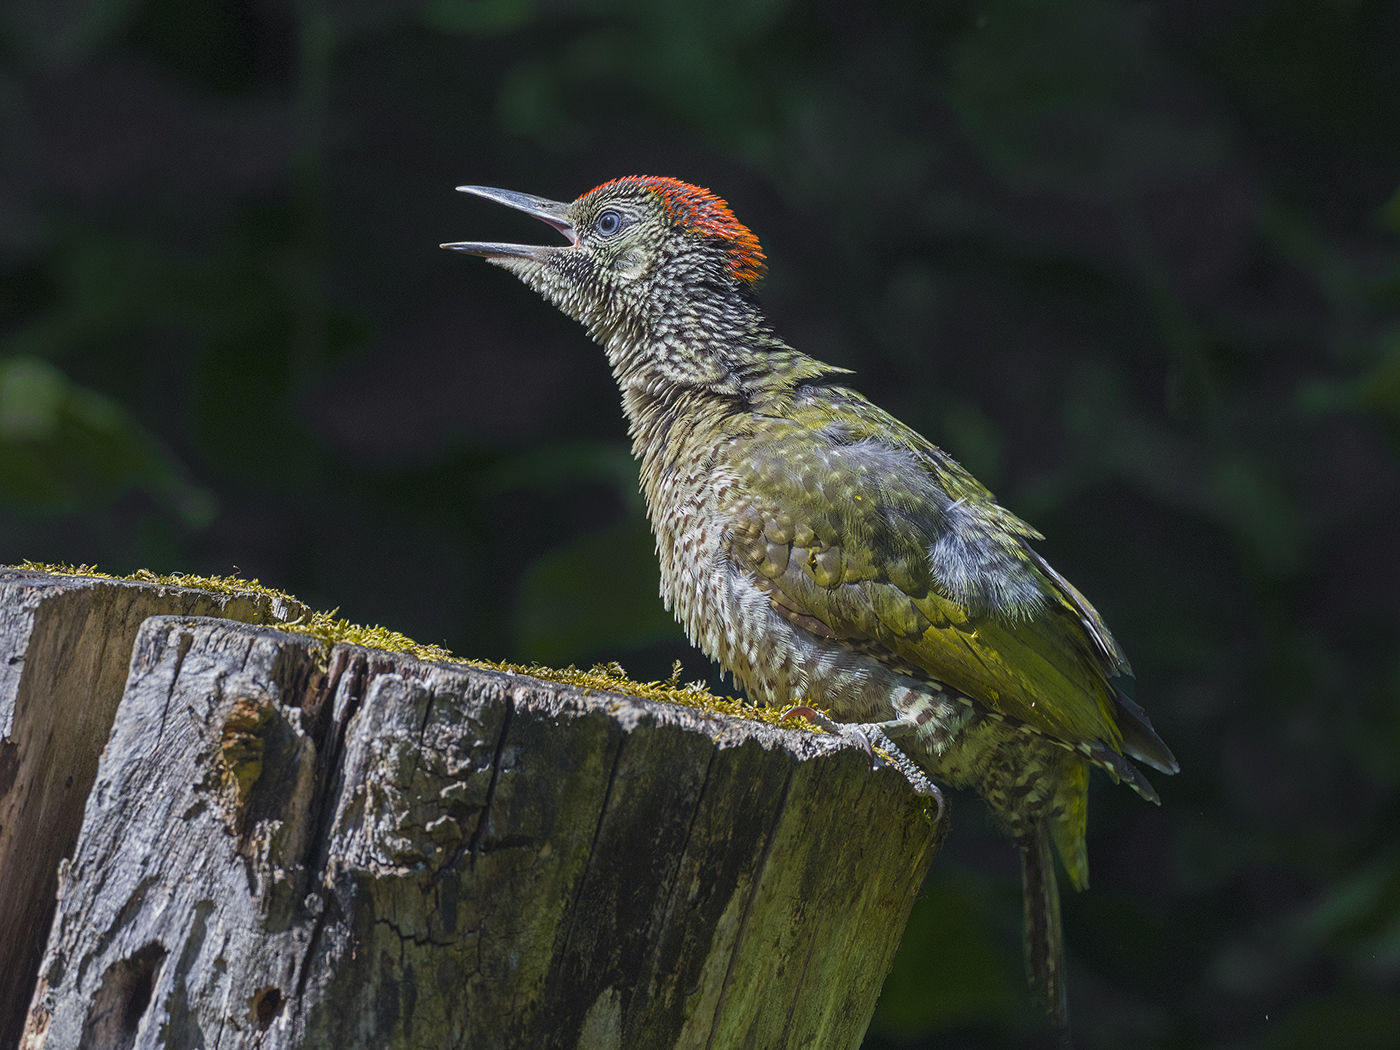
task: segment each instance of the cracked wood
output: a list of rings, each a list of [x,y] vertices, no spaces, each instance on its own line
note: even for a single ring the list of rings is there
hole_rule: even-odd
[[[501,673],[342,646],[328,654],[301,636],[213,619],[158,617],[145,621],[61,895],[24,1036],[25,1050],[102,1046],[577,1048],[858,1046],[915,896],[941,835],[903,780],[837,739]]]

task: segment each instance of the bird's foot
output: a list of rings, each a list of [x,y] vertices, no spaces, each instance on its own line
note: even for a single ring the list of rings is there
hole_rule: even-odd
[[[840,723],[809,706],[803,705],[786,709],[782,717],[800,716],[827,732],[856,742],[872,760],[872,768],[878,769],[887,763],[903,774],[917,793],[932,798],[936,805],[935,823],[943,819],[947,811],[946,802],[940,790],[926,775],[919,766],[894,743],[893,739],[908,736],[916,727],[900,719],[881,723]]]

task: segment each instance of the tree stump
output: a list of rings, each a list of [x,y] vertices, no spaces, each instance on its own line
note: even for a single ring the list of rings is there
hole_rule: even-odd
[[[502,672],[340,645],[225,619],[156,615],[142,623],[70,861],[60,867],[58,904],[20,1044],[27,1050],[91,1047],[560,1047],[582,1049],[858,1046],[915,896],[944,830],[899,775],[838,738]]]

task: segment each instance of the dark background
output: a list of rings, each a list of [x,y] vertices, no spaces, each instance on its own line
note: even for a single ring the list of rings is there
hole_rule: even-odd
[[[1096,782],[1090,827],[1094,890],[1065,901],[1073,1006],[1084,1047],[1375,1048],[1400,1046],[1400,193],[1400,6],[1389,0],[866,2],[567,0],[6,0],[0,32],[0,557],[246,576],[469,656],[583,664],[616,657],[638,678],[712,675],[663,611],[615,386],[583,332],[501,271],[435,247],[441,240],[551,238],[532,221],[452,191],[466,181],[569,199],[619,174],[670,174],[716,189],[761,238],[772,264],[764,294],[779,332],[800,349],[857,371],[854,385],[947,448],[1049,538],[1039,548],[1098,605],[1136,664],[1139,697],[1182,762],[1160,809]],[[1034,1046],[1045,1039],[1020,973],[1018,862],[972,799],[959,799],[952,839],[915,914],[867,1044],[879,1048]]]

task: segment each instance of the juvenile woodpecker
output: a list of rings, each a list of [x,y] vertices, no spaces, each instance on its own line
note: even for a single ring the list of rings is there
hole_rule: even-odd
[[[791,348],[770,328],[754,292],[766,266],[758,240],[714,193],[668,177],[625,177],[601,185],[569,204],[485,186],[458,188],[542,219],[568,238],[568,245],[444,244],[507,269],[584,326],[605,351],[621,393],[661,567],[661,594],[695,644],[741,682],[752,699],[774,705],[810,704],[901,748],[936,781],[975,788],[1022,851],[1028,977],[1067,1047],[1069,1034],[1058,894],[1051,843],[1076,890],[1087,886],[1086,801],[1091,764],[1156,803],[1158,795],[1128,757],[1170,774],[1179,766],[1141,708],[1120,688],[1131,671],[1125,656],[1090,603],[1028,544],[1042,535],[997,503],[991,493],[946,453],[842,383],[843,372]]]

